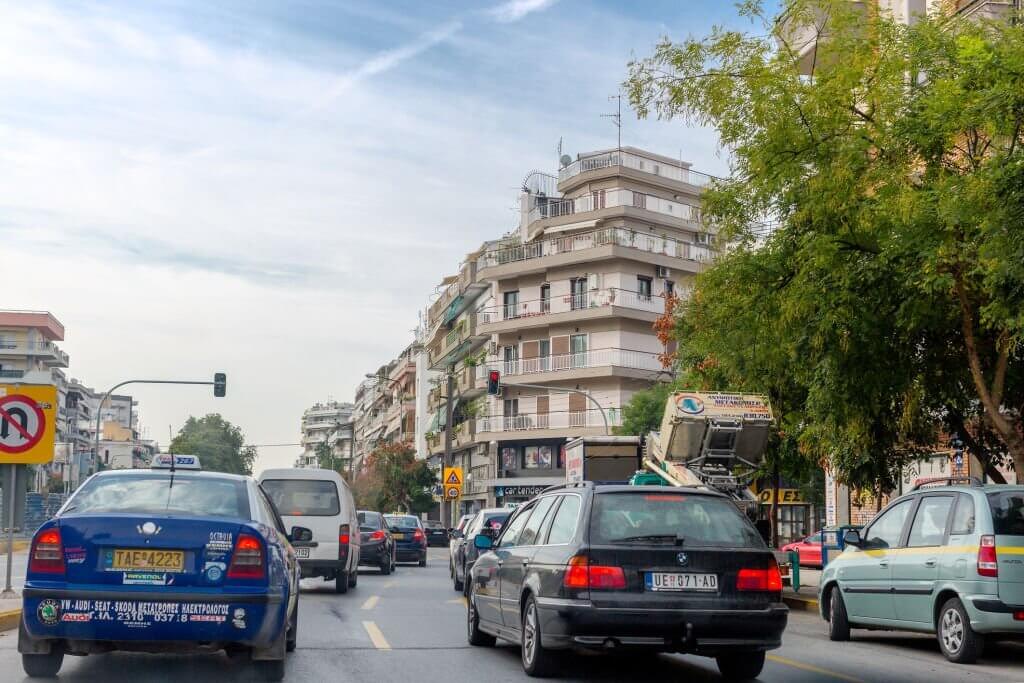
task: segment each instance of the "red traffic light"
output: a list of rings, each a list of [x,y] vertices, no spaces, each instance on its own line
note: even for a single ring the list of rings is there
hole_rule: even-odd
[[[498,395],[500,392],[500,372],[497,370],[489,370],[487,390],[488,394],[493,395]]]

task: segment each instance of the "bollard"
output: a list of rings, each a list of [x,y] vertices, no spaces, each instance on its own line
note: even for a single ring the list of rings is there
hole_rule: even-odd
[[[800,572],[799,553],[795,549],[789,552],[791,568],[791,585],[794,592],[798,592],[800,587]]]

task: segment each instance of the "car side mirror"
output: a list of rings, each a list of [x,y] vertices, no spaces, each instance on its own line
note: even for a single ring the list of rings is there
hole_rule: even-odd
[[[479,550],[487,550],[491,548],[493,544],[492,538],[488,535],[481,533],[474,538],[474,546]]]
[[[849,529],[844,532],[843,541],[844,545],[859,547],[863,544],[863,541],[858,530],[853,529]]]
[[[289,535],[289,541],[293,543],[306,543],[312,541],[313,537],[313,532],[307,528],[299,526],[293,526]]]

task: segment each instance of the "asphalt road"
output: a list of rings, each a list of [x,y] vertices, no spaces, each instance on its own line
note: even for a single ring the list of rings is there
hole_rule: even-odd
[[[286,681],[318,683],[345,681],[381,683],[391,681],[526,681],[520,665],[518,648],[504,644],[492,649],[468,647],[464,633],[465,604],[449,582],[446,549],[432,549],[427,569],[405,564],[388,578],[369,570],[360,574],[358,587],[344,596],[333,594],[333,584],[312,580],[303,582],[298,649],[288,660]],[[998,644],[980,664],[967,667],[946,663],[932,637],[902,634],[855,632],[854,642],[836,645],[827,640],[823,624],[814,614],[793,612],[781,649],[772,652],[760,681],[795,683],[815,681],[877,682],[1024,681],[1024,645]],[[252,680],[252,670],[231,662],[223,655],[166,655],[112,654],[81,658],[67,657],[60,677],[63,681],[220,683]],[[643,658],[595,655],[568,658],[562,681],[720,681],[713,660],[689,656],[667,655]],[[0,634],[0,680],[22,681],[15,630]]]

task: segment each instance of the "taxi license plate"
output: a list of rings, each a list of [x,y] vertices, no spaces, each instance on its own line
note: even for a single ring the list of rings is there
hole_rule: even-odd
[[[157,570],[163,572],[184,572],[184,551],[143,549],[122,549],[118,548],[107,552],[105,558],[105,569],[113,571],[148,569]]]
[[[648,572],[645,576],[645,586],[648,591],[693,591],[718,592],[718,577],[714,574],[680,573]]]
[[[395,540],[402,540],[406,537],[404,533],[393,533],[392,536]]]
[[[310,549],[307,547],[299,547],[295,549],[295,554],[298,559],[308,559],[310,555]]]

